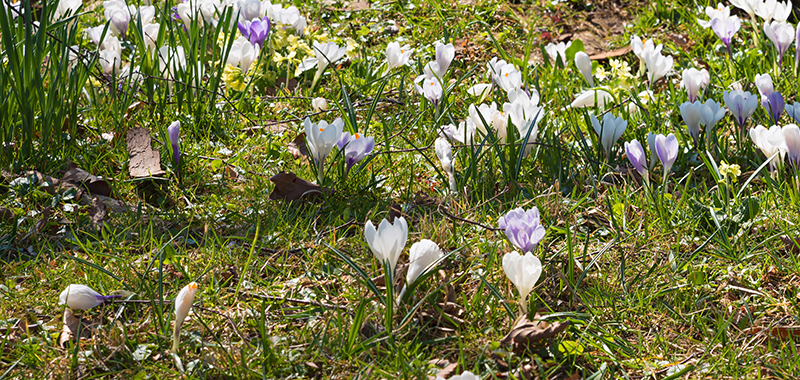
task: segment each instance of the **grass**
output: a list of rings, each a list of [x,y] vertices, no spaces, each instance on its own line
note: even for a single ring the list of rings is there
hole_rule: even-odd
[[[0,286],[0,378],[430,378],[449,362],[487,378],[567,379],[792,378],[800,369],[798,358],[798,193],[788,172],[770,177],[761,154],[750,141],[735,141],[736,124],[728,115],[716,126],[719,145],[708,154],[694,150],[678,109],[687,96],[678,86],[683,68],[708,67],[712,79],[703,99],[722,101],[722,91],[739,79],[752,93],[755,73],[772,72],[776,87],[790,100],[799,87],[789,58],[779,76],[775,74],[770,43],[763,35],[760,54],[746,21],[734,40],[733,62],[712,32],[697,26],[694,2],[618,3],[632,14],[626,34],[612,38],[614,48],[624,46],[633,33],[657,40],[675,60],[673,73],[651,87],[658,99],[645,105],[647,112],[630,113],[626,103],[610,111],[629,120],[627,131],[606,159],[584,111],[566,108],[585,84],[573,65],[563,70],[542,63],[540,51],[547,38],[577,28],[556,19],[579,19],[594,9],[615,6],[604,1],[587,7],[573,2],[513,5],[502,2],[407,2],[372,3],[370,9],[348,9],[346,4],[297,4],[309,21],[309,34],[358,45],[346,64],[327,70],[315,92],[310,90],[314,70],[299,77],[297,89],[270,96],[255,91],[257,83],[244,92],[195,92],[177,82],[169,96],[162,81],[149,77],[139,93],[117,93],[102,86],[95,71],[83,93],[69,100],[78,110],[66,116],[71,138],[54,150],[42,147],[25,162],[12,154],[1,206],[11,213],[1,228],[3,282]],[[546,112],[532,155],[519,160],[517,146],[487,139],[481,148],[454,147],[458,196],[452,196],[432,145],[440,126],[468,118],[467,106],[479,102],[465,92],[473,84],[485,81],[485,62],[501,54],[526,66],[526,82],[539,91]],[[518,317],[517,292],[502,271],[502,255],[515,249],[496,227],[498,218],[515,207],[539,208],[548,233],[534,253],[542,260],[543,274],[531,296],[529,310],[541,309],[549,322],[570,321],[569,329],[520,354],[500,343]],[[373,154],[347,174],[336,152],[327,159],[326,195],[294,202],[269,200],[274,173],[288,171],[315,182],[315,166],[286,148],[300,134],[306,114],[314,121],[340,118],[377,141]],[[363,224],[399,213],[409,223],[409,245],[424,238],[435,241],[449,256],[386,321],[383,270],[364,241]],[[9,184],[32,169],[60,178],[69,162],[107,179],[126,212],[113,210],[99,228],[90,221],[91,205],[81,203],[74,191],[60,192],[42,186]],[[647,132],[676,133],[682,150],[664,188],[659,168],[650,173],[655,187],[646,190],[623,155],[622,141],[646,141]],[[59,343],[64,307],[58,304],[58,294],[70,283],[85,283],[104,295],[123,288],[135,295],[82,313],[89,338]],[[445,39],[459,46],[449,77],[447,95],[437,111],[414,91],[412,81],[433,53],[433,42]],[[161,180],[132,180],[127,172],[126,130],[139,126],[149,129],[167,175]],[[180,371],[170,355],[174,296],[191,280],[201,284],[191,316],[183,326]],[[416,49],[409,66],[386,77],[379,74],[386,43],[401,37]],[[181,120],[183,162],[178,183],[165,128],[175,119]],[[736,181],[719,182],[714,167],[723,161],[743,168]],[[85,28],[103,22],[98,9],[70,27]],[[311,98],[328,98],[331,110],[312,114]],[[35,124],[37,119],[2,117],[8,126]],[[620,101],[648,87],[637,78]],[[209,45],[219,37],[203,32],[192,39]],[[768,125],[766,112],[759,106],[753,123]],[[638,70],[638,59],[631,53],[618,58]],[[191,48],[210,53],[208,60],[217,60],[219,52],[194,44]],[[223,70],[206,70],[209,87]],[[177,30],[164,41],[189,38]],[[0,88],[8,92],[8,82],[0,76]],[[505,101],[498,91],[487,100]],[[110,142],[99,135],[114,132]],[[399,265],[409,261],[405,250]]]

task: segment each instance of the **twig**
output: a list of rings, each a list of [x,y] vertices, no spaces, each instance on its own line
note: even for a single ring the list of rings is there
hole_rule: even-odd
[[[202,311],[214,313],[227,319],[233,330],[236,334],[243,342],[248,341],[239,331],[235,323],[231,317],[220,312],[215,310],[202,307],[203,306],[193,305],[193,307],[198,309]]]
[[[464,222],[470,224],[478,226],[491,231],[503,231],[503,228],[496,228],[484,225],[478,222],[463,218],[458,217],[453,215],[449,213],[440,205],[438,209],[441,212],[449,218]]]
[[[240,294],[264,300],[273,301],[278,301],[285,302],[308,305],[317,306],[326,308],[331,309],[337,309],[345,311],[350,311],[346,306],[334,305],[315,301],[296,299],[292,298],[280,297],[265,295],[258,294],[250,292],[240,292]],[[230,291],[234,291],[232,289]]]

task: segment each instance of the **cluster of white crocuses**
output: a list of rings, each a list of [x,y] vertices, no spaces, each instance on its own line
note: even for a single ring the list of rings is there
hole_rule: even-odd
[[[120,39],[125,39],[128,33],[129,26],[132,21],[137,25],[141,22],[144,41],[151,53],[155,50],[157,37],[160,29],[160,24],[154,21],[156,10],[154,5],[143,5],[139,7],[128,5],[122,0],[103,1],[104,15],[107,23],[89,28],[85,31],[91,41],[98,46],[99,52],[98,60],[105,76],[117,76],[122,77],[126,76],[126,72],[137,72],[137,69],[130,71],[130,67],[126,65],[123,70],[122,47]]]
[[[319,184],[321,185],[324,178],[324,162],[328,155],[332,152],[334,147],[337,147],[344,157],[347,172],[349,173],[351,167],[363,159],[374,149],[375,143],[373,137],[369,137],[356,133],[344,132],[344,122],[341,118],[337,118],[330,124],[323,120],[318,123],[312,123],[309,117],[304,120],[304,125],[306,137],[306,145],[313,160],[316,166]]]
[[[423,68],[423,73],[414,80],[416,90],[436,107],[444,95],[445,77],[452,62],[455,56],[455,46],[451,43],[445,44],[438,41],[435,45],[435,60],[428,62]],[[397,58],[396,65],[402,62],[403,56]],[[389,51],[387,47],[387,61],[389,58]],[[391,60],[388,64],[392,65]],[[401,46],[401,51],[404,50]],[[408,58],[406,57],[406,63]]]
[[[499,228],[503,229],[510,242],[524,254],[515,251],[504,254],[502,264],[505,274],[518,290],[520,307],[522,314],[527,314],[528,308],[528,297],[533,290],[542,272],[542,266],[540,261],[533,253],[537,245],[543,238],[546,231],[540,222],[539,208],[534,207],[527,210],[520,208],[512,209],[498,220]]]
[[[371,251],[383,266],[388,293],[392,290],[389,280],[394,278],[395,270],[401,254],[406,244],[408,236],[408,226],[404,217],[396,217],[393,223],[383,218],[377,229],[371,221],[367,221],[364,230],[365,239]],[[415,288],[415,282],[420,276],[434,268],[442,256],[442,251],[436,243],[427,239],[422,239],[411,246],[409,253],[409,264],[406,274],[406,281],[395,302],[399,304],[407,290]]]
[[[65,305],[73,310],[86,310],[91,309],[116,298],[121,298],[121,295],[103,295],[89,287],[81,284],[70,284],[61,293],[59,297],[59,305]],[[192,282],[180,290],[174,301],[176,319],[173,332],[173,340],[172,353],[177,354],[179,347],[181,326],[187,317],[191,309],[196,294],[198,290],[198,283]]]

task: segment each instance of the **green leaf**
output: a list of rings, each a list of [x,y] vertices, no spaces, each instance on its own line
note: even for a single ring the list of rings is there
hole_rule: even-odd
[[[576,53],[584,51],[584,46],[583,42],[579,39],[574,39],[569,48],[565,51],[566,58],[568,62],[572,62]],[[569,64],[566,62],[563,63],[565,67]]]

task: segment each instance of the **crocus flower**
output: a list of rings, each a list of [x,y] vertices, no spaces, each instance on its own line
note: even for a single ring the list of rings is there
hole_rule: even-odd
[[[498,57],[493,57],[487,64],[487,68],[492,78],[492,83],[498,85],[500,81],[500,74],[505,66],[509,64],[504,60],[496,58]]]
[[[238,22],[238,28],[242,35],[248,39],[251,44],[256,45],[260,48],[263,48],[263,45],[270,31],[271,25],[269,18],[265,16],[261,19],[256,18],[251,21],[245,20]]]
[[[250,67],[258,58],[260,50],[259,46],[250,42],[246,37],[240,35],[233,43],[227,58],[227,64],[240,68],[243,74],[246,74]]]
[[[783,22],[774,21],[771,23],[765,23],[763,28],[766,35],[772,42],[778,53],[778,64],[781,65],[783,55],[788,50],[795,38],[795,31],[793,25]]]
[[[469,371],[465,371],[460,375],[456,375],[449,378],[449,380],[480,380],[480,377],[476,375]],[[443,379],[440,377],[438,377],[434,380],[438,380]]]
[[[344,132],[337,143],[337,147],[344,152],[344,156],[346,165],[346,169],[348,173],[351,168],[354,164],[359,162],[369,154],[373,149],[375,144],[373,137],[369,137],[363,136],[358,133],[351,134],[348,132]]]
[[[697,148],[700,131],[700,127],[703,104],[699,100],[694,102],[684,102],[680,107],[680,111],[685,124],[687,125],[688,132],[693,138],[695,147]]]
[[[371,220],[366,222],[364,231],[365,239],[376,258],[385,266],[388,262],[390,273],[394,273],[397,262],[402,251],[406,243],[408,234],[408,228],[406,220],[402,217],[397,217],[393,224],[385,219],[383,219],[376,230]]]
[[[673,56],[664,56],[661,52],[662,45],[658,44],[653,50],[645,50],[643,54],[648,73],[648,77],[651,86],[670,71],[673,65]]]
[[[570,105],[570,107],[575,108],[592,107],[596,105],[599,109],[603,109],[606,103],[612,102],[614,100],[612,95],[607,91],[600,89],[590,89],[580,94]]]
[[[796,49],[795,64],[795,68],[796,68],[800,67],[800,48],[797,47],[800,47],[800,28],[799,26],[796,30],[796,39],[795,43]]]
[[[77,11],[82,5],[82,0],[59,0],[56,10],[52,16],[54,20],[60,20],[63,16],[70,15],[75,15]]]
[[[392,42],[387,45],[386,49],[387,65],[389,70],[398,67],[403,66],[407,64],[413,51],[408,44],[402,46],[397,42]]]
[[[451,124],[443,127],[443,132],[450,138],[462,144],[471,146],[473,143],[473,138],[477,129],[476,125],[470,117],[465,120],[460,122],[457,127]]]
[[[592,87],[594,86],[594,81],[592,75],[592,65],[590,57],[584,52],[578,52],[575,54],[574,61],[576,66],[588,84]]]
[[[743,129],[747,120],[755,111],[758,105],[758,97],[754,96],[750,93],[745,91],[739,90],[728,91],[726,90],[723,95],[724,102],[731,112],[740,129]]]
[[[731,5],[743,10],[749,15],[751,19],[755,19],[755,11],[757,7],[761,0],[730,0]]]
[[[439,159],[443,169],[447,174],[450,191],[455,194],[457,190],[454,174],[453,163],[453,157],[452,148],[446,138],[438,137],[435,141],[435,151]]]
[[[110,25],[111,29],[115,34],[123,36],[126,34],[131,18],[130,11],[125,1],[120,0],[103,1],[104,15],[107,21],[110,21]]]
[[[180,290],[175,300],[175,311],[176,317],[173,336],[173,342],[172,353],[177,354],[179,347],[181,326],[190,312],[194,298],[198,289],[198,285],[196,282],[192,282]]]
[[[174,121],[167,129],[168,135],[173,151],[173,156],[175,163],[176,169],[179,165],[180,159],[181,154],[179,148],[179,142],[180,128],[181,124],[180,121]]]
[[[423,239],[411,246],[409,253],[409,265],[406,277],[406,284],[398,296],[398,301],[404,293],[406,288],[409,284],[413,284],[416,280],[424,271],[428,267],[437,260],[443,256],[440,248],[434,241]]]
[[[800,128],[795,124],[790,124],[783,127],[783,133],[789,160],[795,169],[800,169]]]
[[[520,137],[524,140],[527,136],[523,155],[527,155],[530,151],[534,144],[538,135],[538,124],[544,115],[544,109],[538,106],[539,98],[539,94],[535,90],[531,91],[531,96],[521,89],[509,93],[509,99],[512,103],[505,103],[503,107],[504,112],[508,114],[512,123],[516,126]]]
[[[649,173],[647,167],[647,162],[643,146],[635,139],[630,142],[625,142],[624,146],[627,158],[642,177],[646,183],[649,183]]]
[[[720,38],[727,48],[729,55],[731,55],[731,51],[730,47],[733,36],[737,33],[741,26],[741,22],[737,16],[728,16],[730,17],[717,18],[711,19],[711,27],[715,34]]]
[[[701,109],[701,123],[704,125],[707,139],[710,139],[711,132],[716,124],[725,116],[726,110],[722,108],[720,104],[709,98],[703,105]]]
[[[144,39],[145,44],[148,48],[148,52],[151,54],[157,49],[156,42],[158,38],[160,27],[160,23],[151,23],[143,25]]]
[[[749,133],[753,142],[762,152],[766,157],[766,158],[771,160],[770,167],[773,170],[778,167],[783,155],[788,151],[784,131],[780,126],[774,125],[768,129],[760,125],[755,128],[750,129]],[[779,152],[781,157],[775,160],[771,159]]]
[[[630,45],[634,53],[639,59],[640,63],[639,68],[640,66],[639,76],[643,73],[646,66],[644,55],[645,51],[651,51],[655,49],[655,46],[653,40],[644,40],[635,34],[631,39]]]
[[[517,90],[521,88],[522,84],[522,73],[514,66],[516,65],[508,64],[502,67],[499,77],[499,84],[502,89],[508,93]]]
[[[756,74],[754,80],[754,81],[761,96],[761,103],[764,107],[769,113],[768,103],[768,96],[774,91],[774,87],[773,82],[771,76],[767,73],[763,74]]]
[[[438,65],[438,69],[437,75],[440,79],[444,77],[455,56],[455,48],[452,43],[444,44],[438,41],[435,46],[435,58]]]
[[[785,103],[783,98],[780,92],[774,90],[767,98],[767,109],[769,113],[772,120],[773,124],[778,124],[778,121],[785,108]]]
[[[443,89],[439,79],[435,78],[426,78],[422,83],[422,95],[429,101],[436,106],[443,96]]]
[[[681,83],[681,87],[685,88],[688,96],[689,102],[694,102],[698,97],[700,90],[706,87],[710,82],[710,77],[708,71],[705,69],[699,70],[692,68],[683,71],[683,77]]]
[[[709,28],[711,25],[711,21],[716,18],[725,18],[730,16],[730,7],[726,6],[724,7],[722,3],[718,3],[716,8],[709,6],[705,7],[705,13],[708,17],[708,20],[697,19],[699,25],[704,28]]]
[[[789,115],[795,122],[800,123],[800,102],[796,102],[792,105],[789,105],[786,107],[786,111]]]
[[[90,309],[102,304],[107,300],[119,297],[114,295],[106,296],[102,295],[89,287],[85,285],[77,284],[70,284],[59,294],[59,305],[66,304],[67,307],[74,310],[85,310]]]
[[[311,104],[313,112],[318,112],[328,110],[328,104],[326,98],[317,97],[312,100]]]
[[[312,123],[308,117],[304,121],[304,125],[305,129],[307,146],[311,155],[318,167],[318,179],[321,185],[324,173],[324,169],[323,164],[325,159],[339,141],[341,137],[344,124],[342,118],[337,118],[333,123],[329,124],[322,119],[318,124]]]
[[[315,76],[315,81],[322,74],[329,63],[335,63],[344,57],[347,50],[346,46],[339,47],[335,42],[321,43],[316,40],[313,44],[315,54],[315,58],[306,58],[298,67],[298,71],[307,71],[317,66],[317,72]]]
[[[108,76],[119,74],[121,69],[121,60],[120,56],[116,51],[110,50],[100,50],[98,61],[100,64],[104,74]]]
[[[503,268],[506,275],[509,279],[516,287],[519,293],[520,306],[523,314],[527,314],[527,299],[529,295],[533,290],[541,274],[542,270],[541,263],[538,258],[530,252],[526,252],[524,256],[515,251],[506,253],[503,258]]]
[[[615,118],[610,112],[604,115],[602,126],[596,117],[592,114],[589,115],[594,129],[598,136],[607,158],[611,159],[611,148],[622,135],[627,127],[627,121],[620,117]]]
[[[786,22],[792,11],[792,3],[788,1],[781,3],[776,0],[764,0],[763,2],[759,1],[754,5],[756,5],[754,9],[755,14],[764,19],[765,23],[769,23],[774,20],[774,22]]]
[[[558,58],[560,57],[563,65],[566,66],[566,51],[571,45],[572,41],[568,41],[567,43],[561,42],[557,44],[551,43],[545,46],[545,50],[549,56],[552,60],[554,65],[556,64]]]
[[[677,157],[679,147],[677,139],[671,132],[669,135],[665,136],[661,133],[655,137],[655,149],[664,169],[664,176],[666,177],[670,171]]]
[[[489,134],[489,129],[491,128],[499,141],[505,141],[507,136],[508,113],[498,110],[497,105],[494,101],[491,105],[485,104],[481,104],[477,107],[472,103],[468,108],[469,115],[476,127],[477,131],[481,132],[481,134],[485,136]]]
[[[510,242],[515,246],[524,252],[532,252],[536,247],[538,243],[545,235],[545,229],[540,223],[540,217],[538,208],[534,207],[527,211],[520,207],[509,211],[503,216],[498,221],[499,228],[503,229]]]

